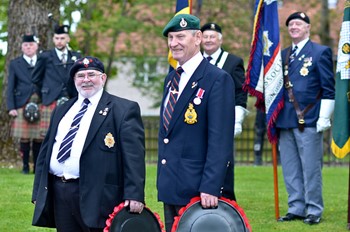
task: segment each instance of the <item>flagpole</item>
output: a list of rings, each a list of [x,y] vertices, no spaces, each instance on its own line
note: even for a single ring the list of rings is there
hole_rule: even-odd
[[[349,178],[348,183],[348,214],[347,225],[347,229],[350,230],[350,159],[349,161],[349,175],[348,180]]]
[[[273,163],[273,167],[274,185],[275,210],[275,214],[276,220],[278,220],[280,216],[279,213],[279,204],[278,187],[278,174],[277,167],[278,163],[277,158],[277,145],[276,143],[272,143],[272,151]]]

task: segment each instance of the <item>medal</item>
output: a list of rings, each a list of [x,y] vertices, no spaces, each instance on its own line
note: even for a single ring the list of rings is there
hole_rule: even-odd
[[[200,88],[199,88],[196,95],[195,99],[193,101],[194,104],[197,105],[201,104],[201,99],[203,98],[205,91],[204,89]]]

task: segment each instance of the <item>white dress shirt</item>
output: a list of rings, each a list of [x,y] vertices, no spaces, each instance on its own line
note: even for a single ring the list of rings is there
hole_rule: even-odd
[[[67,179],[74,179],[79,178],[80,169],[79,169],[80,159],[86,138],[90,127],[91,121],[103,92],[103,89],[102,89],[93,96],[89,98],[90,102],[88,106],[87,110],[81,120],[80,124],[81,124],[73,141],[70,156],[67,160],[62,163],[58,163],[57,157],[60,146],[64,138],[68,132],[75,116],[83,105],[84,96],[79,95],[78,99],[67,112],[64,116],[59,123],[51,156],[50,167],[50,173],[56,176],[63,176]]]

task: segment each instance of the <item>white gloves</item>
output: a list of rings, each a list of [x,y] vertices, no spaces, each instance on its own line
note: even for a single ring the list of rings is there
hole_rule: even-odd
[[[236,137],[242,133],[242,124],[244,119],[246,115],[250,112],[241,106],[235,106],[235,124],[234,133],[234,137]]]
[[[325,131],[331,127],[331,123],[330,119],[332,115],[334,110],[335,100],[331,99],[322,99],[321,102],[320,110],[319,114],[319,118],[317,122],[316,128],[317,132],[320,132]]]

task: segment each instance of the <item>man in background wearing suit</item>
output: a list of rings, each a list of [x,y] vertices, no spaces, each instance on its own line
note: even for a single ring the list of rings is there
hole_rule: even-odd
[[[279,130],[279,138],[280,156],[284,179],[288,196],[288,210],[287,214],[278,220],[282,222],[296,220],[303,220],[304,223],[312,225],[320,222],[324,207],[322,193],[323,140],[323,132],[331,127],[330,119],[334,109],[335,83],[333,69],[332,51],[329,47],[320,45],[314,42],[309,39],[311,26],[309,17],[304,12],[296,12],[287,17],[286,24],[290,36],[292,40],[292,46],[288,47],[282,51],[282,59],[284,71],[284,107],[277,117],[276,126]]]
[[[38,58],[37,64],[34,69],[32,75],[32,81],[39,86],[42,103],[43,105],[41,121],[41,132],[42,136],[45,136],[48,127],[51,114],[56,105],[64,102],[68,99],[77,96],[77,91],[75,88],[73,80],[68,75],[69,70],[74,63],[80,56],[79,52],[75,52],[68,49],[68,44],[70,40],[69,33],[69,26],[65,25],[55,27],[53,38],[53,41],[55,48],[41,53]]]
[[[180,14],[173,17],[163,30],[163,35],[168,38],[168,45],[174,59],[178,61],[179,67],[175,70],[169,73],[165,80],[163,96],[161,105],[158,147],[158,161],[157,178],[158,200],[164,202],[164,211],[166,231],[170,231],[173,225],[174,217],[178,215],[180,208],[190,202],[193,197],[200,196],[203,208],[217,207],[218,203],[218,198],[222,196],[230,199],[234,199],[233,188],[233,153],[235,102],[234,89],[234,83],[228,73],[210,64],[202,55],[200,51],[200,46],[202,39],[202,33],[200,29],[200,21],[197,17],[187,14]]]
[[[40,124],[37,120],[27,121],[23,115],[27,103],[32,102],[36,104],[38,108],[38,112],[40,115],[39,93],[39,89],[32,83],[31,74],[37,60],[37,55],[38,45],[37,40],[34,35],[24,35],[22,39],[21,50],[22,48],[23,55],[16,58],[10,61],[9,70],[7,94],[7,107],[10,116],[14,118],[12,125],[12,137],[20,139],[20,150],[23,161],[22,173],[27,174],[30,172],[30,167],[29,163],[30,151],[32,151],[34,167],[34,173],[37,156],[39,152],[42,140],[40,133]]]
[[[200,28],[203,34],[202,42],[203,56],[212,64],[224,70],[230,74],[235,84],[235,129],[234,133],[235,137],[242,133],[242,125],[244,118],[248,113],[246,109],[247,105],[247,92],[243,91],[242,86],[245,80],[245,75],[244,64],[243,59],[233,54],[231,54],[223,50],[222,46],[223,40],[222,30],[220,26],[214,23],[207,23]]]
[[[145,162],[144,132],[139,105],[134,102],[114,96],[103,90],[107,78],[102,62],[96,58],[90,56],[76,60],[70,71],[70,76],[74,81],[79,94],[65,103],[56,107],[53,113],[48,131],[39,154],[35,176],[32,199],[35,206],[33,225],[48,227],[56,227],[58,231],[77,231],[102,232],[108,217],[113,211],[114,207],[124,201],[125,205],[130,207],[130,211],[134,213],[141,213],[144,206]]]

